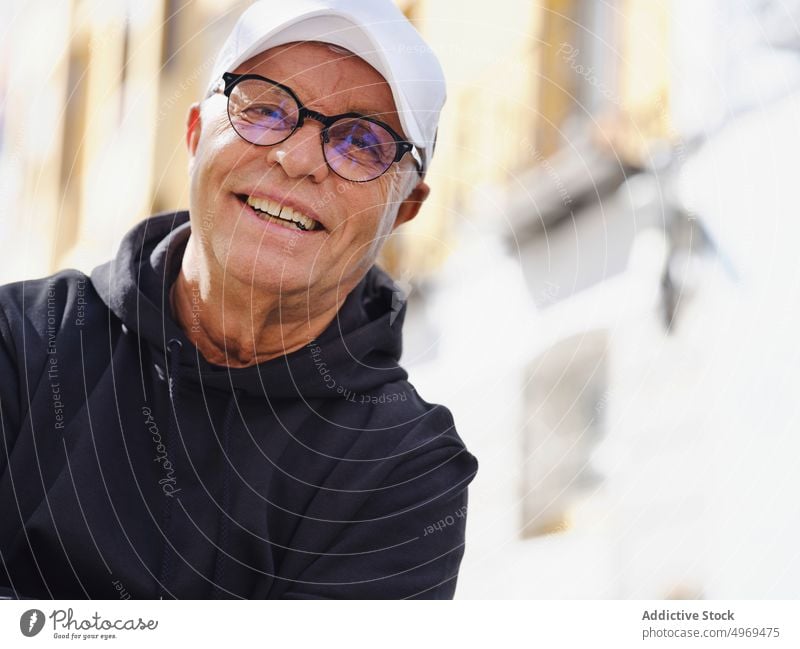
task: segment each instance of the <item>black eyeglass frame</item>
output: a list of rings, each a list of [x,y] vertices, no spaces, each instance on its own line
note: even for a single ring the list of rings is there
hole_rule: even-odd
[[[356,112],[350,112],[329,116],[313,110],[306,107],[291,88],[281,83],[257,74],[238,74],[226,72],[222,76],[222,83],[212,89],[212,93],[221,91],[226,97],[228,102],[226,111],[231,125],[235,132],[247,142],[256,146],[274,146],[286,141],[303,125],[306,119],[312,119],[321,123],[323,127],[321,134],[323,145],[330,141],[328,129],[336,122],[342,119],[357,118],[371,122],[385,129],[394,139],[396,146],[396,154],[391,164],[382,172],[375,177],[364,180],[353,180],[340,175],[329,163],[323,146],[323,156],[328,167],[337,175],[350,182],[364,183],[377,179],[387,172],[393,164],[397,163],[408,153],[412,153],[412,159],[421,178],[425,177],[423,158],[418,149],[414,144],[404,139],[386,123],[366,115]],[[259,144],[251,142],[240,134],[233,122],[230,112],[230,96],[235,86],[246,80],[256,80],[266,82],[279,88],[289,94],[298,106],[298,122],[287,136],[280,140],[271,144]]]

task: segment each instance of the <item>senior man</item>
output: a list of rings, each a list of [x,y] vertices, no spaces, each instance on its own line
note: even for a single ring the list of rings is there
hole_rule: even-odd
[[[0,455],[0,583],[11,597],[100,598],[412,598],[452,598],[464,549],[468,486],[478,465],[459,437],[448,409],[422,399],[399,364],[404,305],[398,306],[396,286],[374,262],[389,233],[416,215],[429,190],[423,179],[432,155],[445,86],[438,63],[412,26],[388,0],[296,0],[291,3],[256,2],[241,17],[219,55],[206,98],[191,108],[186,130],[190,178],[189,211],[146,218],[125,236],[115,259],[86,275],[73,270],[0,288],[0,411],[3,439]]]

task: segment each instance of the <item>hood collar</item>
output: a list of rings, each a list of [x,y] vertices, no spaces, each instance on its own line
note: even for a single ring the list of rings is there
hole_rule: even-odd
[[[405,301],[398,301],[399,289],[383,270],[374,265],[345,299],[337,315],[315,341],[294,352],[245,368],[233,368],[212,364],[205,360],[172,317],[169,305],[169,289],[177,277],[191,229],[188,211],[153,216],[137,224],[123,238],[115,259],[95,268],[91,275],[92,284],[103,301],[129,331],[136,333],[155,350],[157,357],[164,359],[169,340],[180,340],[179,371],[187,380],[203,383],[206,387],[228,390],[235,389],[254,394],[265,394],[270,398],[336,398],[348,393],[367,391],[388,382],[406,379],[408,374],[399,365],[402,348],[402,329],[406,306]]]

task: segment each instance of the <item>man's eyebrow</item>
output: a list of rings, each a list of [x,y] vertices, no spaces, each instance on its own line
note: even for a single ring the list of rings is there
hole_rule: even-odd
[[[387,117],[393,113],[385,111],[382,112],[362,106],[358,105],[356,106],[352,106],[347,110],[339,114],[352,113],[356,113],[363,117],[368,117],[382,121],[387,121]]]
[[[402,130],[392,125],[388,119],[390,115],[397,114],[393,111],[389,112],[380,112],[366,108],[362,106],[355,106],[357,107],[352,107],[345,113],[341,113],[339,114],[356,113],[361,117],[365,117],[379,121],[389,127],[398,134],[401,139],[407,139]]]

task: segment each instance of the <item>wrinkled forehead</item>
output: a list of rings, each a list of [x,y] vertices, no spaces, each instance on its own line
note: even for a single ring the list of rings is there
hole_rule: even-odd
[[[261,62],[269,60],[284,52],[291,52],[295,57],[329,59],[337,60],[344,59],[362,61],[368,65],[366,61],[353,52],[343,47],[323,41],[295,41],[284,43],[269,47],[237,66],[236,70],[252,67]],[[379,71],[375,70],[376,74],[380,75]]]
[[[292,85],[292,79],[299,79],[298,83],[310,82],[318,86],[320,90],[334,88],[340,91],[355,91],[365,95],[383,95],[388,98],[392,111],[396,108],[391,88],[381,73],[365,60],[356,54],[338,45],[317,41],[301,41],[272,47],[250,58],[232,71],[242,74],[263,74],[282,75],[283,78],[274,80]]]
[[[403,133],[391,88],[382,74],[363,58],[340,46],[320,41],[299,41],[275,46],[247,60],[231,71],[240,74],[258,74],[291,87],[303,102],[322,111],[331,110],[338,112],[357,112],[367,115],[378,116],[389,123],[399,133]]]

